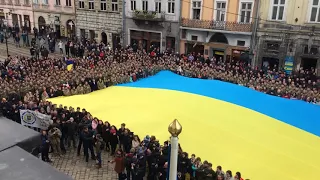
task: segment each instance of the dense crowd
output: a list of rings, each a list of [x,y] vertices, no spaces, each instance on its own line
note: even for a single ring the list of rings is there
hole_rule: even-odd
[[[73,61],[74,66],[72,71],[66,71],[66,60],[61,58],[41,59],[21,57],[10,57],[5,63],[1,65],[0,94],[3,97],[8,97],[14,93],[24,97],[27,94],[33,94],[34,98],[43,99],[63,95],[84,94],[116,84],[135,81],[140,78],[143,78],[154,74],[162,70],[169,70],[188,77],[208,79],[215,79],[234,83],[254,89],[261,92],[276,96],[287,98],[303,100],[310,103],[319,104],[320,96],[319,90],[320,82],[319,78],[315,74],[315,70],[300,70],[289,75],[284,72],[266,68],[261,70],[253,69],[244,63],[237,61],[226,62],[224,61],[218,61],[214,58],[205,58],[201,55],[193,55],[195,54],[184,55],[161,53],[156,49],[150,53],[138,50],[130,47],[113,51],[108,45],[99,44],[93,41],[87,41],[75,43],[69,41],[64,45],[68,47],[65,53],[71,55],[67,58]]]
[[[41,141],[42,139],[41,151],[42,161],[51,162],[49,155],[50,148],[55,156],[62,156],[67,150],[76,149],[78,156],[81,155],[82,149],[87,163],[90,156],[92,160],[97,160],[97,168],[102,168],[102,159],[101,153],[109,152],[114,158],[110,163],[115,163],[114,170],[118,175],[120,180],[128,179],[137,180],[143,180],[146,176],[148,180],[166,180],[168,173],[168,163],[170,147],[170,142],[165,141],[162,146],[155,136],[148,135],[141,139],[122,124],[119,129],[107,122],[94,117],[84,109],[58,106],[46,101],[37,100],[33,99],[25,103],[19,100],[17,105],[13,104],[11,109],[1,108],[3,115],[15,121],[20,122],[19,109],[26,109],[35,110],[45,114],[51,115],[53,123],[47,130],[42,130]],[[193,153],[190,157],[187,153],[182,151],[179,145],[178,170],[178,179],[181,180],[195,179],[200,180],[241,180],[241,172],[237,172],[234,177],[231,170],[224,172],[220,165],[214,170],[212,164],[207,161],[203,161]],[[2,103],[6,102],[3,98]]]
[[[2,114],[20,124],[19,109],[26,109],[36,110],[42,113],[51,115],[54,123],[48,130],[42,132],[42,160],[51,162],[48,155],[50,146],[55,155],[61,155],[67,150],[65,146],[77,148],[78,156],[83,148],[86,159],[89,162],[89,150],[92,158],[98,161],[97,168],[101,168],[101,152],[107,150],[116,157],[111,163],[115,163],[115,170],[119,175],[119,179],[123,179],[123,176],[134,177],[131,179],[139,180],[146,176],[150,179],[167,179],[168,141],[161,145],[154,136],[146,136],[141,142],[138,136],[124,126],[118,129],[107,122],[94,118],[85,109],[81,110],[54,105],[46,101],[47,98],[89,93],[93,91],[102,89],[116,84],[136,81],[141,78],[148,77],[162,70],[170,70],[181,75],[194,78],[213,79],[234,83],[254,89],[264,93],[285,98],[304,100],[309,103],[319,104],[320,97],[319,84],[319,79],[315,74],[314,70],[300,70],[289,75],[271,68],[253,69],[244,62],[236,61],[227,62],[211,58],[205,58],[201,55],[195,54],[182,55],[159,52],[157,48],[150,52],[140,51],[136,47],[118,48],[111,50],[110,45],[83,40],[78,42],[69,41],[65,44],[66,58],[50,58],[46,56],[29,58],[23,57],[10,57],[1,65],[0,94],[3,98],[0,105]],[[234,179],[241,179],[241,173],[234,174],[230,171],[223,172],[220,165],[213,171],[211,162],[203,161],[194,155],[190,156],[180,148],[178,170],[180,179],[212,179],[225,180]],[[67,61],[72,61],[73,67],[72,71],[67,71]],[[62,47],[62,42],[59,42],[59,47]]]

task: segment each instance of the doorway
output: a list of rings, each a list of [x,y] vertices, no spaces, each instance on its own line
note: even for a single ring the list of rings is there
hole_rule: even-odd
[[[55,28],[56,32],[55,30],[56,34],[56,38],[58,39],[62,38],[61,37],[60,25],[55,25]]]
[[[112,34],[112,42],[113,44],[112,45],[113,49],[119,49],[117,50],[121,49],[121,45],[120,36],[119,34]]]
[[[204,53],[204,45],[200,45],[188,43],[185,44],[186,49],[184,50],[186,50],[186,54],[192,53],[197,54],[201,53],[199,54],[203,55]]]
[[[224,62],[224,55],[225,55],[224,51],[219,50],[215,50],[214,48],[213,52],[213,56],[216,60],[216,63]]]
[[[40,27],[38,27],[40,35],[42,36],[43,35],[46,33],[46,22],[44,18],[45,17],[39,16],[38,21],[38,26]]]
[[[267,57],[263,57],[262,59],[262,63],[261,68],[265,70],[273,70],[278,71],[279,65],[279,59],[277,58]]]
[[[312,70],[316,69],[317,63],[317,59],[313,58],[302,58],[301,61],[301,67],[305,70],[309,70],[314,69]]]
[[[104,32],[102,32],[101,35],[101,40],[106,46],[108,42],[107,39],[107,34]]]
[[[95,38],[95,31],[93,30],[89,30],[89,36],[91,37],[88,37],[92,40],[96,39]]]
[[[83,38],[87,38],[86,35],[85,29],[80,29],[80,37]]]

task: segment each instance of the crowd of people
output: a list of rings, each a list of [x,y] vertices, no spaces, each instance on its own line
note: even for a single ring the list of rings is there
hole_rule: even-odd
[[[54,123],[47,131],[42,131],[42,160],[50,162],[48,154],[50,146],[55,155],[59,156],[67,150],[66,146],[76,148],[79,156],[82,148],[86,158],[89,162],[89,150],[92,159],[97,160],[97,167],[101,168],[101,152],[108,150],[116,158],[109,163],[115,163],[115,169],[121,180],[125,176],[129,179],[141,180],[145,175],[150,179],[166,179],[167,174],[168,142],[164,142],[162,147],[154,136],[146,136],[141,142],[138,136],[124,126],[118,129],[109,123],[92,117],[92,115],[84,109],[76,109],[53,105],[45,100],[48,98],[62,96],[69,96],[88,93],[121,83],[132,82],[153,75],[162,70],[170,70],[181,75],[194,78],[214,79],[242,85],[270,95],[286,98],[303,100],[309,103],[319,104],[320,96],[319,78],[315,75],[315,70],[300,70],[289,75],[281,70],[266,68],[260,70],[252,68],[244,62],[234,61],[224,61],[213,58],[205,58],[201,55],[192,53],[185,55],[174,54],[165,52],[161,53],[156,47],[150,52],[141,51],[133,47],[122,48],[118,47],[113,50],[107,45],[84,39],[78,42],[68,41],[65,48],[66,58],[45,58],[9,57],[0,67],[1,74],[0,83],[0,94],[3,98],[0,103],[1,113],[5,116],[20,123],[19,109],[26,109],[36,110],[42,113],[51,115]],[[204,161],[194,155],[190,156],[180,148],[179,157],[179,179],[216,179],[220,180],[241,179],[241,173],[234,174],[230,171],[223,172],[219,165],[214,171],[211,163]],[[72,61],[73,69],[68,71],[66,61]]]
[[[0,66],[1,74],[1,84],[0,95],[5,98],[14,93],[24,96],[31,93],[37,98],[42,99],[45,97],[54,97],[62,94],[67,96],[77,94],[82,94],[107,87],[116,84],[135,81],[140,78],[143,78],[154,74],[162,70],[169,70],[188,77],[220,80],[234,83],[254,89],[258,91],[272,95],[286,98],[303,100],[309,103],[319,104],[320,98],[319,88],[320,80],[315,74],[315,70],[300,70],[289,75],[283,71],[275,69],[254,69],[244,63],[236,61],[224,62],[226,61],[219,61],[214,58],[205,58],[201,55],[193,54],[183,55],[163,53],[155,50],[151,53],[143,51],[138,51],[130,47],[113,51],[111,50],[110,46],[92,41],[88,41],[72,42],[68,41],[65,53],[70,54],[67,59],[73,61],[74,66],[72,71],[66,71],[66,64],[65,59],[59,58],[43,59],[39,60],[35,58],[17,57],[9,57],[7,61]]]
[[[155,136],[148,135],[141,139],[127,128],[123,123],[119,129],[107,122],[94,117],[84,109],[58,106],[47,101],[35,100],[26,103],[18,102],[18,105],[13,105],[13,109],[9,109],[1,108],[2,113],[7,117],[15,120],[19,120],[19,109],[25,109],[36,110],[44,114],[52,115],[53,124],[46,130],[42,130],[41,141],[42,139],[41,152],[42,161],[51,162],[49,155],[50,146],[54,156],[61,156],[68,150],[76,149],[78,157],[83,153],[85,157],[85,161],[89,162],[89,156],[93,160],[97,161],[96,168],[103,168],[101,154],[108,152],[115,158],[107,163],[115,163],[115,172],[118,173],[119,180],[142,180],[146,177],[149,180],[166,180],[168,173],[168,165],[170,146],[170,142],[165,141],[162,146]],[[213,170],[213,165],[207,161],[203,161],[193,153],[190,157],[179,145],[178,170],[178,179],[181,180],[195,179],[200,180],[241,180],[241,172],[236,172],[234,178],[231,170],[224,172],[220,166]]]

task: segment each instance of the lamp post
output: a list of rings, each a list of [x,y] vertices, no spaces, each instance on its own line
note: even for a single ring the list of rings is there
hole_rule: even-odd
[[[179,123],[177,119],[176,119],[169,125],[168,130],[170,132],[171,136],[170,144],[171,148],[170,154],[169,173],[169,180],[176,180],[177,178],[177,172],[178,154],[179,147],[178,138],[179,135],[182,131],[182,127],[180,123]]]
[[[2,28],[3,35],[5,39],[6,47],[7,57],[9,57],[8,43],[8,39],[10,36],[10,35],[7,29],[7,25],[6,25],[2,22],[1,28]]]

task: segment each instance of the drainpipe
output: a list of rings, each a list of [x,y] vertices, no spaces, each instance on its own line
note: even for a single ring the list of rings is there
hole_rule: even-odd
[[[250,45],[250,52],[248,53],[252,55],[256,46],[257,35],[258,25],[259,27],[260,15],[259,17],[260,11],[260,0],[256,0],[256,4],[257,10],[256,8],[255,17],[254,15],[255,19],[253,24],[253,28],[252,35]],[[253,56],[253,59],[251,61],[251,65],[254,69],[256,62],[255,62],[256,60],[256,56]]]
[[[177,47],[175,54],[176,52],[180,52],[178,53],[181,54],[180,49],[180,45],[181,37],[180,39],[181,35],[181,27],[180,29],[181,25],[181,19],[182,15],[181,4],[182,1],[176,1],[179,2],[178,7],[179,11],[178,24],[179,32],[177,34],[177,38],[176,36],[177,42],[176,48]]]
[[[75,22],[74,20],[75,23],[74,28],[74,32],[75,34],[74,35],[76,39],[77,42],[81,41],[81,38],[78,37],[78,33],[76,32],[78,32],[77,28],[78,30],[77,16],[75,15],[77,15],[76,11],[77,11],[76,5],[76,1],[74,1],[74,16]]]
[[[127,38],[126,27],[126,0],[121,1],[123,2],[122,5],[123,3],[122,7],[123,11],[122,9],[122,23],[123,21],[122,26],[122,33],[123,39],[122,37],[123,43],[122,41],[123,48],[127,42]]]
[[[34,28],[32,28],[32,31],[35,36],[34,30],[33,32],[34,29],[35,27],[36,29],[36,22],[34,8],[34,4],[32,4],[32,10],[33,22],[33,26]],[[32,1],[31,3],[33,3]],[[38,28],[37,27],[37,29],[38,29]],[[39,30],[38,31],[39,33]]]

